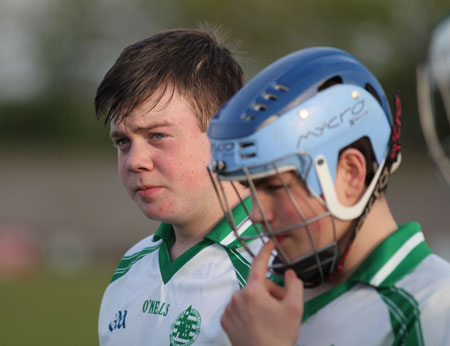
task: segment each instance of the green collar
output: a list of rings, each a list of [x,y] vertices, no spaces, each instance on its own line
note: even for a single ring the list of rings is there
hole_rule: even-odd
[[[155,242],[161,239],[162,239],[165,244],[170,248],[174,243],[175,241],[175,236],[173,228],[171,224],[161,223],[155,233],[153,237],[153,242]]]
[[[242,245],[231,228],[227,220],[224,218],[204,237],[225,247],[230,248],[240,248]],[[254,236],[258,235],[258,231],[247,216],[252,206],[250,197],[244,201],[244,206],[240,203],[232,210],[234,222],[236,223],[236,230],[239,235],[243,236],[254,235]]]
[[[402,278],[413,270],[417,265],[432,252],[424,241],[424,237],[419,224],[414,222],[404,225],[400,225],[397,231],[392,234],[379,245],[364,261],[355,272],[347,281],[312,299],[306,302],[304,309],[303,322],[320,309],[353,287],[357,282],[375,287],[386,287],[393,286]]]
[[[174,274],[203,249],[214,243],[217,243],[228,249],[237,248],[242,246],[224,217],[203,239],[171,262],[169,250],[175,241],[175,235],[172,225],[161,223],[153,237],[154,242],[163,239],[159,248],[159,257],[160,271],[163,282],[167,284]],[[237,232],[244,235],[257,234],[257,231],[248,218],[245,208],[240,204],[232,210],[237,227]],[[247,198],[244,203],[248,211],[251,207],[251,200]]]
[[[392,286],[404,276],[410,272],[426,257],[432,252],[424,241],[424,236],[418,223],[412,222],[405,225],[399,226],[398,230],[382,242],[364,261],[356,271],[350,278],[349,281],[361,282],[376,287],[385,287]]]
[[[222,218],[209,233],[205,235],[204,240],[206,240],[221,244],[223,246],[229,248],[237,248],[242,246],[238,239],[237,239],[226,218]],[[237,227],[237,232],[241,235],[258,235],[257,231],[248,218],[245,208],[250,211],[251,207],[251,199],[247,198],[244,202],[246,208],[242,204],[238,204],[232,211]],[[172,225],[169,224],[161,223],[154,235],[153,242],[162,239],[169,249],[174,244],[175,236]]]

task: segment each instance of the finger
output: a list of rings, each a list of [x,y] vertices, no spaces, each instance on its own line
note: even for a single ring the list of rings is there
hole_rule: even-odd
[[[249,275],[248,284],[256,282],[260,282],[263,283],[266,277],[268,267],[268,263],[272,252],[275,246],[273,240],[268,240],[267,242],[260,251],[258,255],[252,260],[251,270]]]
[[[230,320],[231,322],[230,314],[231,316],[230,308],[227,306],[221,318],[220,322],[223,329],[228,333],[228,332],[230,329]]]
[[[268,291],[271,295],[273,297],[278,300],[282,300],[285,296],[285,289],[272,281],[268,279],[266,279],[265,284]]]
[[[284,300],[287,305],[302,312],[303,312],[303,283],[297,276],[295,272],[291,268],[285,272],[285,296]]]
[[[239,298],[238,296],[240,292],[241,291],[236,291],[232,296],[230,301],[226,306],[221,318],[221,324],[224,329],[224,330],[228,332],[233,324],[233,322],[235,319],[235,313],[236,307],[240,306],[239,302]]]

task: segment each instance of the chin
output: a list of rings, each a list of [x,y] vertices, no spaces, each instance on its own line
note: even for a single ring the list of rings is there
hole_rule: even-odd
[[[155,221],[169,223],[173,223],[174,215],[175,213],[173,209],[167,208],[161,206],[157,206],[153,205],[150,208],[149,204],[144,206],[140,205],[139,206],[143,214],[148,218]]]

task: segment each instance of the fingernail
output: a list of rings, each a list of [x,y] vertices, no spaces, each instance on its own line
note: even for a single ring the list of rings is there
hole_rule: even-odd
[[[287,278],[288,277],[292,277],[296,276],[295,272],[291,269],[288,269],[285,274]]]

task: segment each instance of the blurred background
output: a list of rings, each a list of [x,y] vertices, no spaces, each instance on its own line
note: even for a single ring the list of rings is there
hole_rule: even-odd
[[[115,150],[108,138],[108,128],[94,117],[93,103],[96,87],[124,47],[161,30],[182,27],[195,27],[204,22],[221,26],[231,41],[240,43],[239,61],[243,66],[247,80],[273,61],[295,50],[314,45],[334,46],[347,50],[359,58],[378,76],[388,95],[399,89],[403,103],[403,164],[392,179],[387,196],[398,222],[418,221],[422,223],[427,240],[434,251],[450,261],[450,189],[435,170],[426,150],[417,113],[415,71],[417,64],[425,60],[432,27],[450,10],[449,0],[365,0],[305,0],[301,1],[233,0],[127,0],[0,0],[0,261],[0,345],[97,345],[97,317],[101,297],[122,254],[137,241],[155,230],[156,224],[146,219],[128,198],[118,179]]]

